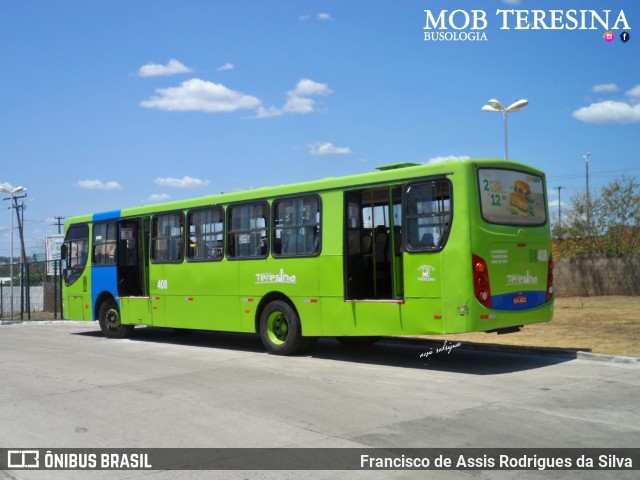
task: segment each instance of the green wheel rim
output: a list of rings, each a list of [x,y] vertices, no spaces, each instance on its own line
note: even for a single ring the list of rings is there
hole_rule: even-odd
[[[114,308],[110,308],[106,311],[105,316],[106,324],[109,329],[114,330],[118,329],[121,325],[118,309]]]
[[[270,314],[267,323],[267,331],[269,339],[273,344],[281,345],[285,343],[288,337],[289,331],[289,323],[287,318],[281,311],[277,311]]]

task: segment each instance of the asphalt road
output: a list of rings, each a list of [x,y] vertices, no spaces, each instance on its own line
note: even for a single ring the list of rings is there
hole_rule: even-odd
[[[460,448],[464,447],[581,448],[640,447],[640,366],[561,358],[454,349],[438,352],[430,346],[385,343],[362,349],[347,349],[331,339],[321,340],[310,356],[280,357],[266,354],[256,336],[139,328],[131,340],[104,339],[95,323],[43,323],[0,326],[0,448],[306,447]],[[0,478],[18,479],[71,478],[390,478],[487,479],[571,478],[592,479],[638,478],[638,471],[547,472],[529,471],[320,471],[115,471],[87,472],[11,470],[0,473]]]

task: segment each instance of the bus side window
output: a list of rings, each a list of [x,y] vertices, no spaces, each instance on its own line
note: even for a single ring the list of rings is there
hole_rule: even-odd
[[[272,237],[274,241],[272,254],[277,257],[309,256],[318,255],[320,247],[320,222],[321,218],[319,197],[304,197],[275,200],[273,204],[273,213],[274,223],[272,227]]]
[[[182,213],[171,213],[167,214],[158,215],[153,218],[152,239],[152,247],[151,258],[154,263],[175,263],[183,261],[184,251],[184,217]]]
[[[406,228],[407,232],[406,241],[407,251],[435,251],[444,247],[448,233],[451,216],[451,187],[449,181],[445,179],[409,185],[406,190]]]
[[[116,226],[115,222],[94,224],[93,229],[93,265],[114,265],[116,262]]]
[[[188,215],[188,260],[193,261],[220,261],[222,258],[223,246],[224,213],[222,208],[218,207],[210,208],[192,211]]]
[[[254,204],[233,205],[228,208],[228,223],[229,227],[227,235],[227,255],[229,259],[252,258],[263,258],[267,256],[268,252],[268,238],[267,234],[268,216],[269,207],[266,201]]]

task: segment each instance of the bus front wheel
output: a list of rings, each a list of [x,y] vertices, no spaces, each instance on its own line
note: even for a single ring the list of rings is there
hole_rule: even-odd
[[[313,345],[315,338],[311,337],[303,337],[301,325],[299,317],[294,309],[286,302],[280,300],[276,300],[269,303],[264,309],[260,317],[260,336],[263,344],[270,353],[280,355],[291,355],[299,353]]]
[[[98,315],[100,327],[104,335],[108,338],[113,338],[120,339],[128,337],[133,330],[134,326],[130,325],[123,325],[121,322],[121,318],[118,306],[114,300],[107,300],[101,304]]]

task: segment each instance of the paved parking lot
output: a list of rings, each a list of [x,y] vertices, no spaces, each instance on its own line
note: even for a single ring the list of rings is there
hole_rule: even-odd
[[[95,323],[44,323],[0,326],[0,448],[126,447],[131,448],[170,447],[418,447],[422,448],[493,447],[638,447],[640,443],[640,367],[582,360],[472,351],[455,348],[438,352],[424,345],[381,344],[364,349],[349,350],[330,339],[320,341],[311,356],[279,357],[266,354],[256,336],[139,328],[131,340],[105,340]],[[57,472],[13,470],[0,474],[14,479],[71,478],[336,478],[335,472],[166,472]],[[638,471],[558,472],[460,471],[438,472],[352,472],[338,475],[345,478],[442,478],[446,479],[531,478],[637,478]]]

